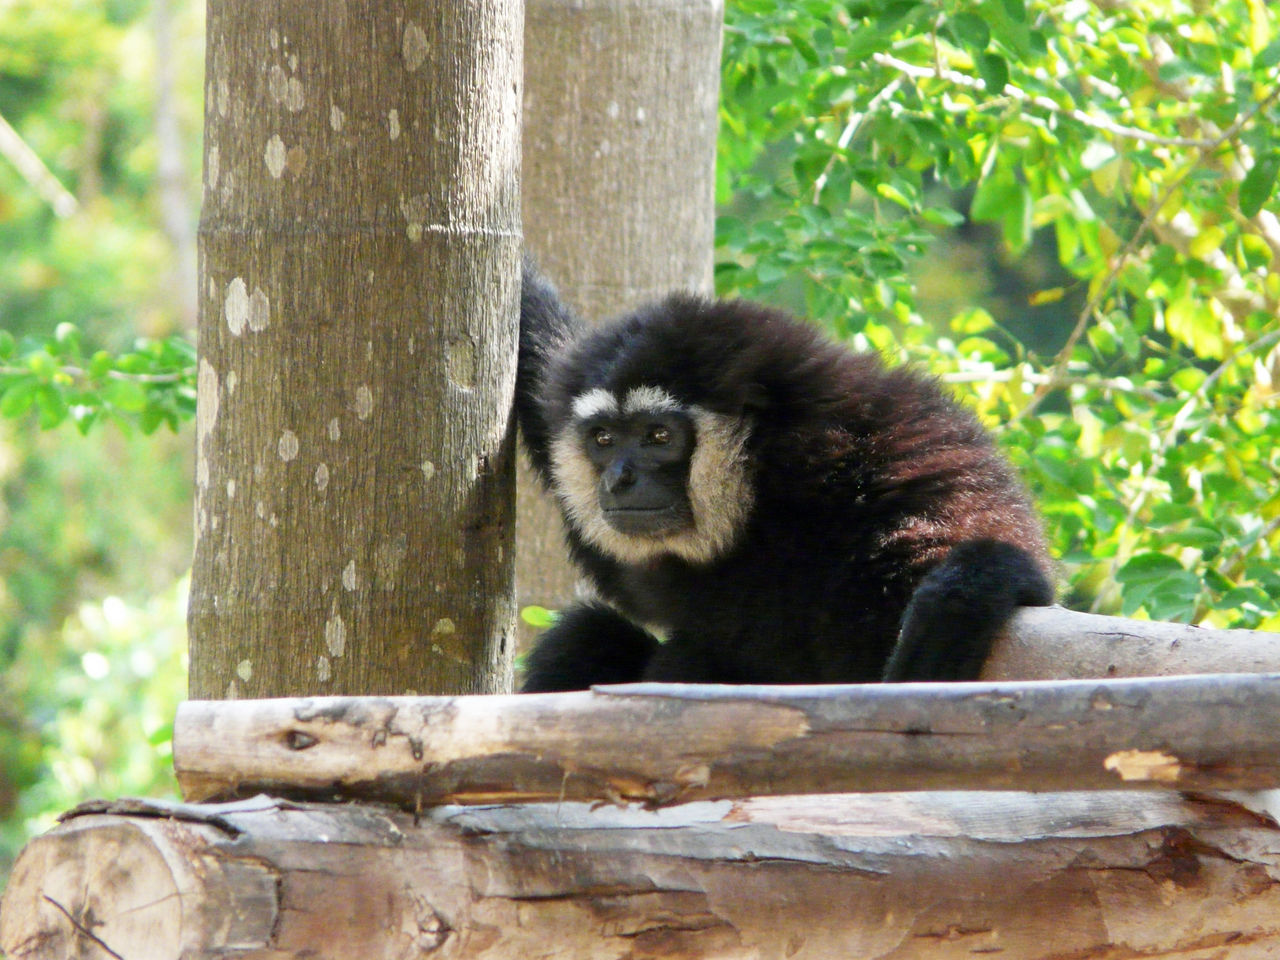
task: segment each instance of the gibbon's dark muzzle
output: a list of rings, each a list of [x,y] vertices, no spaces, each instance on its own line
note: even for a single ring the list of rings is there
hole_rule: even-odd
[[[599,503],[606,522],[621,533],[632,535],[662,535],[688,526],[693,518],[682,490],[673,489],[661,472],[648,463],[636,464],[631,456],[620,456],[608,465],[600,476],[598,492]]]

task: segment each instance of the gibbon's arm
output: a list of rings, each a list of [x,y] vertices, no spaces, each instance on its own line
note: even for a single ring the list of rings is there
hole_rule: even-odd
[[[538,270],[527,253],[522,261],[522,278],[519,345],[515,402],[516,415],[534,470],[545,482],[548,478],[550,431],[539,396],[549,365],[556,354],[585,326],[560,300],[554,287]]]
[[[992,540],[977,540],[958,544],[939,565],[930,571],[918,585],[903,615],[900,635],[883,673],[884,682],[977,680],[992,646],[1019,606],[1044,606],[1053,603],[1053,585],[1031,554],[1018,546]]]
[[[636,682],[642,679],[647,664],[659,646],[657,640],[645,630],[604,605],[583,604],[572,606],[560,613],[555,623],[540,637],[526,660],[521,692],[528,693],[582,690],[596,684]]]

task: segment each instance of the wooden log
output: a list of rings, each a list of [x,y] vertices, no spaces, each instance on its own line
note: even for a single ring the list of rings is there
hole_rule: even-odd
[[[1266,789],[1280,785],[1280,675],[1213,675],[1192,677],[1047,682],[783,687],[638,684],[559,694],[471,697],[281,699],[262,701],[189,701],[179,707],[174,734],[175,770],[188,800],[226,799],[265,791],[301,798],[346,797],[390,802],[412,809],[434,804],[577,800],[635,800],[654,806],[695,800],[810,793],[955,789],[1066,790],[1161,786],[1180,789]]]
[[[984,670],[983,679],[995,680],[1156,676],[1219,673],[1280,673],[1280,634],[1258,631],[1208,629],[1189,625],[1155,621],[1141,621],[1076,612],[1057,607],[1021,609],[1005,637],[998,643]]]
[[[127,807],[125,813],[81,813],[29,845],[18,859],[0,912],[0,947],[11,959],[256,960],[396,960],[436,956],[464,960],[552,956],[566,960],[638,958],[953,960],[983,952],[1024,960],[1096,957],[1262,960],[1280,952],[1280,831],[1275,823],[1223,802],[1163,794],[1103,793],[1087,794],[937,794],[819,797],[702,803],[654,812],[566,803],[497,808],[438,807],[421,817],[368,805],[301,805],[262,798],[230,806]]]

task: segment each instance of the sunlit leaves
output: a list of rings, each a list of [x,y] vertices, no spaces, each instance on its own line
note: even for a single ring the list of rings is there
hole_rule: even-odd
[[[1280,565],[1280,507],[1271,503],[1280,461],[1280,363],[1274,339],[1280,316],[1280,154],[1273,137],[1280,120],[1280,20],[1263,0],[1231,0],[1209,5],[1049,3],[1045,0],[801,2],[747,1],[729,4],[720,153],[721,199],[729,205],[719,231],[717,282],[723,292],[767,296],[822,318],[856,343],[960,374],[958,382],[988,422],[1027,416],[1004,430],[1007,444],[1033,484],[1072,582],[1072,600],[1097,609],[1255,627],[1280,619],[1280,591],[1263,589],[1261,571]],[[922,318],[914,274],[932,243],[958,227],[1001,243],[986,269],[1026,270],[1046,253],[1064,269],[1037,276],[1017,299],[951,304],[955,317]],[[1035,355],[1008,332],[1024,310],[1053,316],[1059,344],[1073,328],[1078,337],[1056,357]]]
[[[1246,217],[1255,217],[1273,193],[1280,168],[1280,152],[1270,152],[1258,158],[1243,179],[1239,189],[1239,204],[1241,214]]]
[[[7,333],[0,337],[0,417],[15,418],[35,412],[41,427],[53,428],[71,419],[82,433],[104,418],[125,426],[136,425],[146,434],[165,424],[175,431],[181,422],[195,415],[194,348],[183,338],[138,341],[133,350],[118,355],[99,350],[87,359],[83,356],[80,330],[66,321],[58,325],[53,336],[41,341],[25,339],[20,343]]]

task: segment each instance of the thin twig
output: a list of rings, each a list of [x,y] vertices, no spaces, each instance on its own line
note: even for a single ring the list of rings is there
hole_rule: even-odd
[[[163,384],[180,383],[194,379],[194,368],[188,367],[178,372],[163,374],[154,374],[132,373],[114,370],[107,371],[105,375],[107,379],[145,384]],[[50,375],[55,376],[61,374],[74,379],[92,379],[85,369],[73,366],[61,366],[52,371]],[[27,376],[35,373],[30,368],[0,365],[0,376]]]
[[[838,152],[847,148],[860,125],[885,100],[892,96],[901,85],[902,78],[898,76],[869,100],[866,109],[859,113],[853,113],[837,141],[836,149],[832,151],[824,168],[814,182],[813,203],[818,203],[822,191],[838,156]]]
[[[59,218],[69,217],[79,210],[79,202],[62,184],[34,150],[30,147],[16,130],[0,114],[0,154],[7,158],[36,192],[53,210]]]
[[[1087,375],[1066,375],[1053,382],[1058,386],[1079,386],[1114,393],[1122,393],[1141,397],[1153,403],[1169,398],[1154,388],[1136,385],[1126,378],[1099,377]],[[986,371],[966,370],[944,373],[938,379],[948,384],[987,383],[1007,383],[1017,377],[1033,385],[1050,382],[1050,374],[1029,370],[1019,372],[1007,369]]]
[[[989,91],[984,80],[938,66],[926,67],[913,64],[882,52],[871,55],[874,61],[908,76],[919,79],[942,79],[954,85],[1007,97],[1057,115],[1068,117],[1083,125],[1126,139],[1159,145],[1202,148],[1217,144],[1212,140],[1188,137],[1170,137],[1118,123],[1108,118],[1094,116],[1076,108],[1065,108],[1053,100],[1042,95],[1030,94],[1009,83],[1000,91]]]

